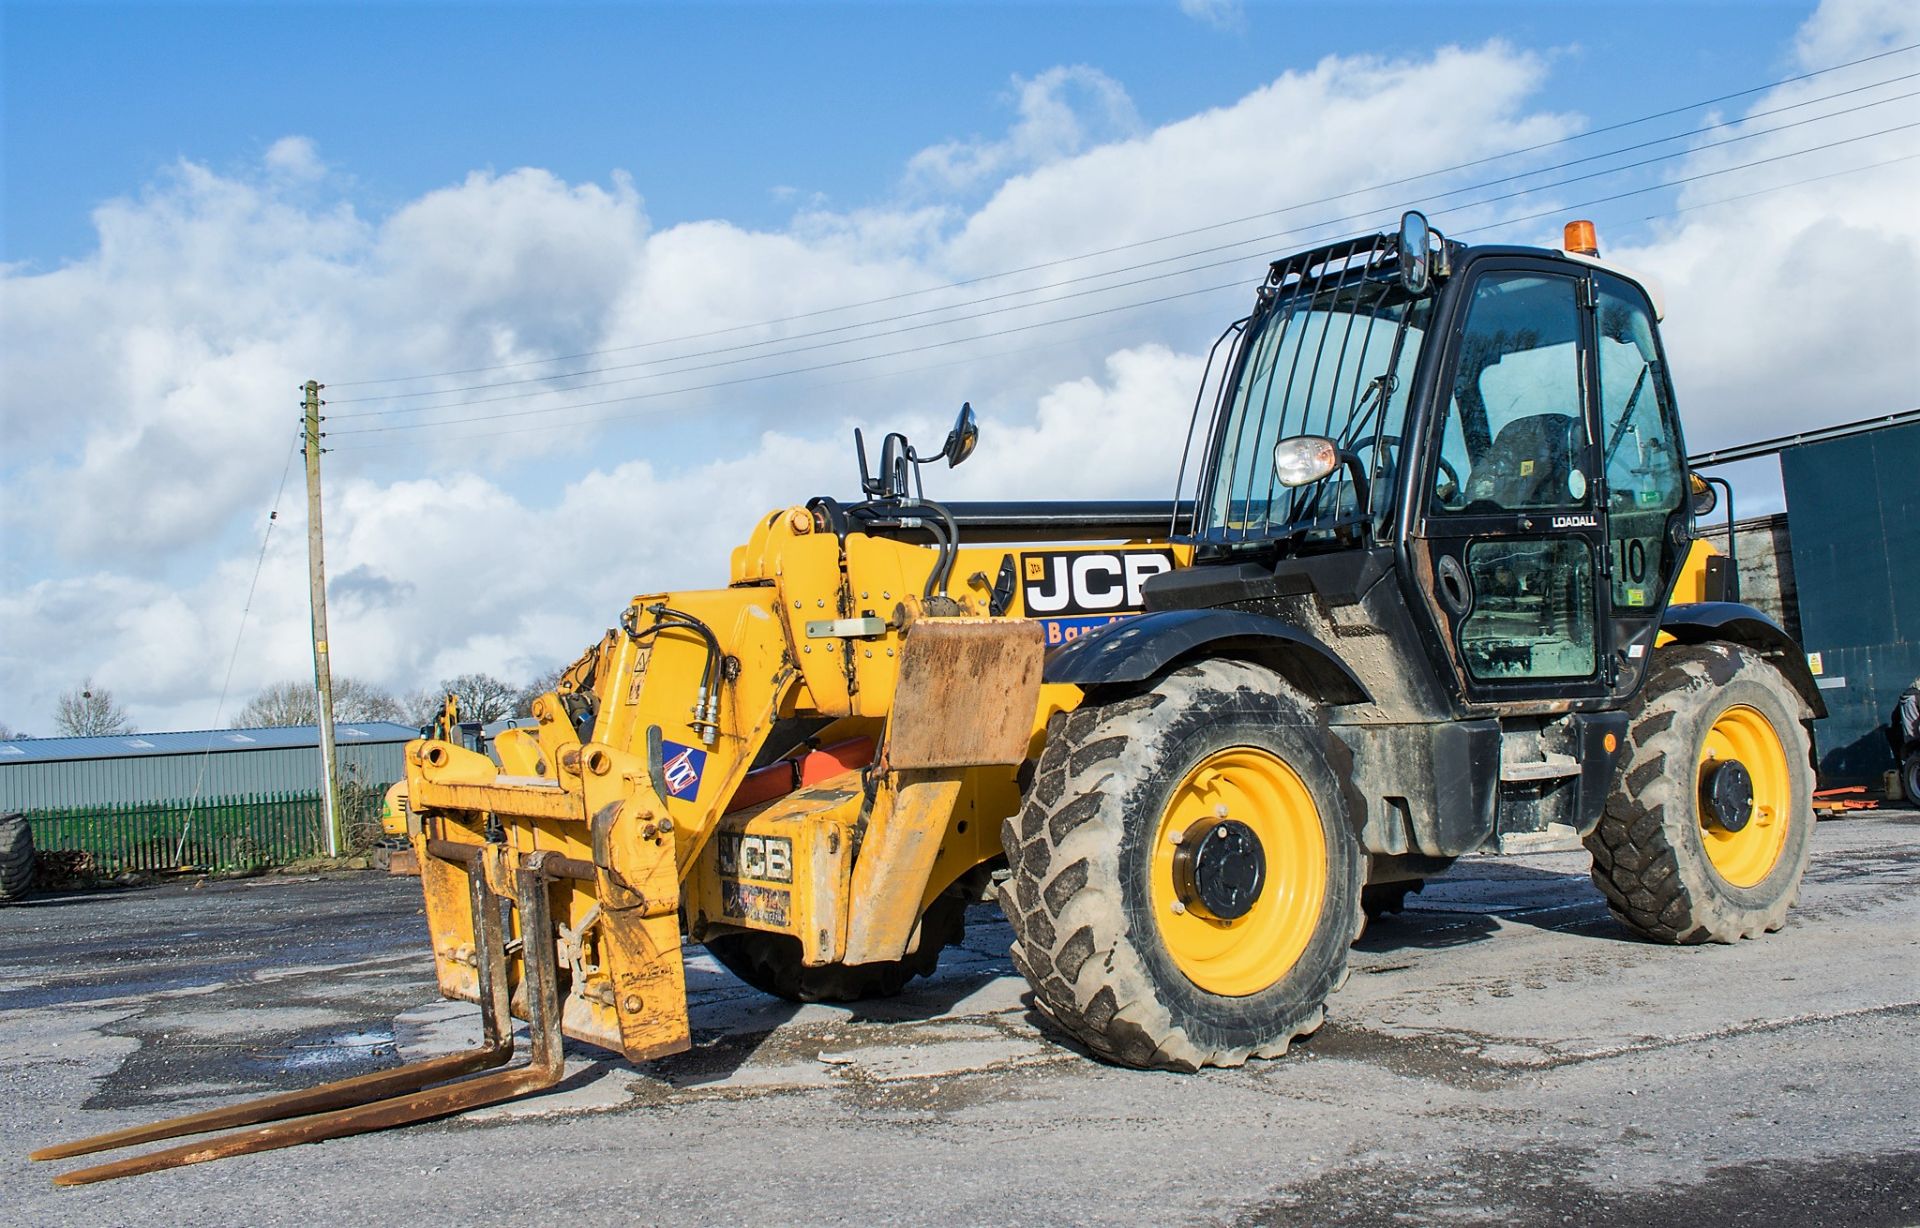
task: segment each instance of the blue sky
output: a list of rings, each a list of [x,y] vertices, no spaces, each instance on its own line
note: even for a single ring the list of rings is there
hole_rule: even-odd
[[[1166,4],[716,4],[710,5],[6,4],[4,258],[44,268],[85,255],[94,240],[87,216],[98,202],[132,191],[178,157],[226,169],[250,162],[286,133],[307,135],[355,180],[354,200],[376,215],[478,168],[543,167],[570,181],[603,181],[616,168],[635,174],[655,224],[723,217],[747,226],[778,225],[794,210],[785,188],[847,209],[888,196],[905,160],[933,140],[992,132],[1005,125],[1008,81],[1060,64],[1089,63],[1121,83],[1149,126],[1231,102],[1284,69],[1363,49],[1391,57],[1498,37],[1554,55],[1552,104],[1596,117],[1625,117],[1750,86],[1778,75],[1803,3],[1611,3],[1602,11],[1582,3],[1389,5],[1256,3],[1223,29]]]
[[[1920,7],[1907,0],[1824,0],[1823,4],[1247,4],[1173,0],[1157,5],[0,5],[0,723],[44,733],[56,695],[92,675],[151,729],[215,726],[264,684],[308,673],[303,507],[297,472],[285,488],[300,380],[329,383],[326,520],[335,670],[403,693],[476,669],[519,680],[572,659],[637,591],[712,585],[758,514],[851,486],[851,427],[939,435],[963,398],[981,412],[981,448],[937,490],[954,499],[1167,495],[1208,343],[1246,307],[1266,260],[1308,243],[1391,223],[1411,203],[1471,240],[1556,244],[1564,220],[1593,217],[1605,254],[1666,288],[1665,335],[1691,446],[1713,447],[1913,406],[1920,390]],[[544,359],[601,350],[618,384],[469,386],[578,369]],[[1778,506],[1777,479],[1750,469],[1742,509]],[[1615,131],[1606,126],[1757,86],[1756,92]],[[1471,163],[1400,188],[1373,185]]]

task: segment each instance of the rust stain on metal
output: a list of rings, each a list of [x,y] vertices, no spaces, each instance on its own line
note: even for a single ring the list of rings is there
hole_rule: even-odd
[[[917,620],[906,636],[899,680],[888,725],[888,760],[894,768],[948,768],[1021,763],[1025,758],[1039,696],[1044,646],[1039,624],[1027,620],[943,618]]]
[[[483,951],[477,960],[484,1041],[477,1049],[315,1087],[49,1147],[32,1153],[33,1160],[53,1160],[239,1126],[250,1128],[56,1176],[55,1185],[76,1186],[420,1122],[537,1092],[558,1082],[564,1072],[554,930],[548,891],[553,878],[591,876],[592,866],[538,851],[527,856],[514,872],[513,898],[523,935],[543,936],[520,944],[532,1054],[526,1065],[500,1070],[515,1051],[507,998],[508,960],[504,930],[486,875],[468,874],[473,929]],[[472,856],[462,848],[434,843],[463,861]]]

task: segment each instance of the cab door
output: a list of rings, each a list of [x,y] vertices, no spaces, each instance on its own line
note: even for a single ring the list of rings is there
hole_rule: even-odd
[[[1475,263],[1460,288],[1426,419],[1424,486],[1413,491],[1409,538],[1420,596],[1462,696],[1472,704],[1598,698],[1608,693],[1612,634],[1607,618],[1609,556],[1594,429],[1592,288],[1585,270],[1565,262],[1515,257]]]
[[[1605,597],[1612,643],[1613,689],[1617,696],[1633,692],[1650,658],[1659,621],[1686,557],[1692,534],[1690,510],[1684,505],[1686,487],[1685,448],[1652,306],[1645,292],[1631,282],[1604,271],[1591,272],[1594,309],[1593,368],[1609,571]]]

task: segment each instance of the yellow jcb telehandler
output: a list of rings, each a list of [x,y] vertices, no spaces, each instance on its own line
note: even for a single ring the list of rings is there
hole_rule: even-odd
[[[1174,500],[1164,504],[941,504],[923,495],[922,466],[965,461],[978,434],[969,408],[933,456],[891,433],[851,503],[820,497],[757,520],[722,589],[642,593],[535,707],[538,724],[470,749],[451,718],[409,748],[401,821],[419,857],[440,990],[480,1006],[486,1040],[470,1052],[39,1152],[46,1159],[236,1126],[250,1128],[58,1177],[81,1183],[441,1116],[556,1082],[563,1035],[642,1061],[689,1047],[682,944],[699,943],[751,985],[797,1000],[846,1000],[897,992],[960,936],[968,904],[996,896],[1013,928],[1012,960],[1057,1029],[1107,1061],[1186,1070],[1278,1055],[1320,1024],[1364,919],[1469,852],[1588,848],[1595,882],[1623,924],[1654,942],[1733,941],[1779,927],[1798,890],[1812,830],[1809,722],[1824,711],[1798,646],[1760,612],[1726,599],[1729,573],[1693,533],[1711,490],[1689,475],[1654,299],[1644,280],[1598,259],[1589,225],[1570,226],[1567,250],[1461,246],[1409,213],[1400,227],[1274,261],[1248,314],[1211,351]],[[528,1021],[531,1061],[511,1066],[515,1017]]]

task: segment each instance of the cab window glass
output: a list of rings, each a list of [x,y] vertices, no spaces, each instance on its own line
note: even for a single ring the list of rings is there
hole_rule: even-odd
[[[1581,402],[1580,318],[1575,281],[1566,277],[1516,272],[1485,275],[1475,284],[1450,397],[1439,435],[1439,453],[1430,505],[1434,513],[1480,515],[1534,509],[1580,508],[1587,505],[1590,478],[1585,470],[1589,442]]]
[[[1603,276],[1598,283],[1597,348],[1602,456],[1607,485],[1609,549],[1613,552],[1612,603],[1618,609],[1647,608],[1656,602],[1670,561],[1669,520],[1681,505],[1685,487],[1684,463],[1666,378],[1654,340],[1654,324],[1643,297],[1629,286]]]
[[[1587,543],[1578,539],[1487,538],[1472,542],[1466,551],[1466,567],[1473,595],[1473,608],[1460,627],[1461,652],[1473,679],[1484,682],[1519,682],[1590,677],[1596,672],[1597,646],[1594,556]]]

